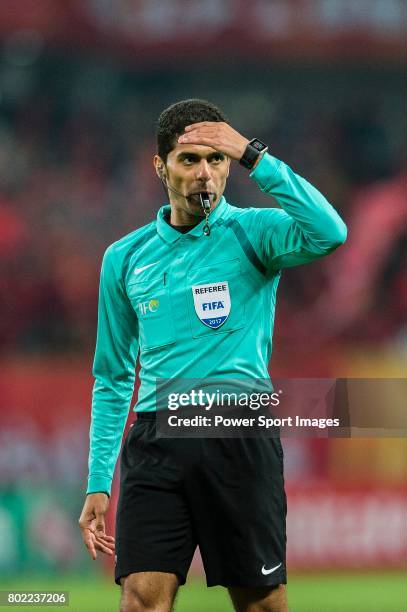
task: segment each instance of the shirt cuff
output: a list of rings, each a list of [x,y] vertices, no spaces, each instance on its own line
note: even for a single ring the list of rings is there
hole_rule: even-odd
[[[254,179],[262,191],[268,191],[273,186],[274,180],[278,172],[282,162],[273,156],[266,152],[255,168],[250,174],[249,176]]]
[[[112,479],[102,474],[92,474],[94,475],[89,475],[88,482],[87,494],[100,492],[104,492],[110,496],[112,481]]]

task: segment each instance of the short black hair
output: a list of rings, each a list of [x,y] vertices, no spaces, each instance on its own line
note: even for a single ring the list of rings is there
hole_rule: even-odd
[[[212,103],[201,99],[186,99],[175,103],[164,110],[159,116],[157,128],[157,150],[158,154],[165,163],[169,153],[176,145],[176,140],[184,131],[186,126],[194,123],[206,121],[223,122],[229,122],[224,112]]]

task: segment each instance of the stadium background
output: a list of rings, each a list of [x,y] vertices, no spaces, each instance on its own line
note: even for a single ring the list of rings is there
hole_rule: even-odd
[[[0,400],[0,588],[70,589],[72,610],[115,610],[119,591],[111,582],[111,566],[100,560],[93,564],[84,552],[76,522],[84,500],[92,361],[95,337],[98,278],[102,253],[109,243],[152,219],[165,198],[152,168],[155,120],[161,110],[177,99],[202,96],[222,106],[238,131],[268,141],[271,151],[320,188],[346,219],[350,233],[347,245],[325,260],[286,272],[280,285],[271,373],[275,376],[404,378],[407,370],[407,3],[403,0],[254,0],[249,4],[239,0],[65,0],[2,0],[0,7]],[[407,444],[403,437],[284,440],[289,508],[289,598],[293,611],[326,612],[333,610],[405,611],[407,594],[402,572],[407,568]],[[220,589],[204,591],[198,558],[190,582],[181,595],[178,610],[228,610],[227,599]],[[227,189],[228,200],[237,204],[271,205],[238,167],[234,168]],[[383,411],[392,403],[391,393],[383,399]]]

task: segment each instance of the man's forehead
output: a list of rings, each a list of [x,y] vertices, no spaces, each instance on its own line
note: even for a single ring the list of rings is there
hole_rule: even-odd
[[[202,145],[183,143],[177,143],[175,147],[170,151],[169,155],[176,157],[181,154],[190,153],[198,156],[203,158],[218,152],[217,150],[211,147],[206,145]]]

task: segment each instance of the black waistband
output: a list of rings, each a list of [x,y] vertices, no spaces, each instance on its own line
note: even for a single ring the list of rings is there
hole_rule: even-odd
[[[135,412],[137,421],[138,420],[140,419],[143,420],[156,420],[156,413],[155,411],[151,411],[149,412]]]

